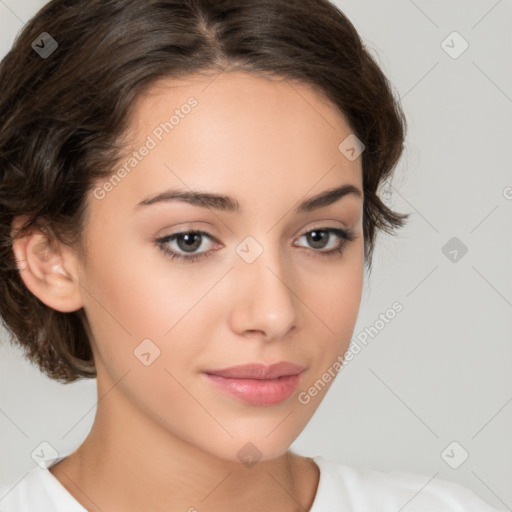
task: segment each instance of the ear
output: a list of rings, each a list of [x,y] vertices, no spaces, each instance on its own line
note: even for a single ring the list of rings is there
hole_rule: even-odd
[[[76,272],[78,267],[78,262],[74,253],[69,246],[64,245],[45,231],[36,227],[31,227],[29,232],[21,238],[13,237],[13,249],[20,272],[20,276],[29,290],[43,303],[55,310],[63,312],[70,312],[75,311],[83,307],[83,303]],[[25,217],[17,217],[12,224],[13,230],[19,230]]]

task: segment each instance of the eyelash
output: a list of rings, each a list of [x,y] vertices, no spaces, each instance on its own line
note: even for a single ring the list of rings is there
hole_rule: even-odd
[[[204,252],[191,256],[185,256],[171,250],[166,247],[168,243],[183,235],[202,235],[212,241],[217,241],[214,237],[205,231],[197,230],[190,230],[180,232],[155,240],[156,243],[165,256],[190,263],[196,262],[210,256],[213,251],[212,250]],[[333,228],[314,228],[300,235],[301,237],[318,231],[336,235],[341,241],[340,246],[328,251],[324,251],[312,249],[311,250],[321,256],[333,256],[340,255],[344,250],[346,244],[358,238],[353,231],[349,229]]]

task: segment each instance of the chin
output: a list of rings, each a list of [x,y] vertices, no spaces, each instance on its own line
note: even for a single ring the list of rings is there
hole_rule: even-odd
[[[211,450],[211,446],[206,449],[210,454],[218,458],[226,461],[245,464],[248,468],[254,466],[257,462],[270,461],[281,457],[288,452],[291,443],[276,443],[276,440],[270,440],[272,433],[269,437],[265,438],[266,434],[260,435],[254,437],[248,436],[243,438],[237,437],[221,444],[214,441],[215,449]]]

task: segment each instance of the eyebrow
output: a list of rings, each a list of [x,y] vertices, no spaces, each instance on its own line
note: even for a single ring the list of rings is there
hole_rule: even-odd
[[[136,210],[159,203],[165,202],[180,201],[193,205],[223,211],[240,213],[242,209],[237,200],[229,196],[204,192],[170,189],[156,195],[148,197],[137,204],[135,208]],[[361,190],[353,185],[346,184],[339,187],[327,190],[316,195],[301,202],[295,209],[295,214],[309,212],[330,205],[348,195],[353,195],[360,198],[363,197]]]

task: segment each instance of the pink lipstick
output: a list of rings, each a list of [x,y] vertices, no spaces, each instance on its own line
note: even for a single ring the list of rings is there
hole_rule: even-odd
[[[300,379],[306,367],[287,362],[281,362],[269,366],[259,363],[239,365],[222,369],[206,370],[205,374],[209,381],[219,389],[252,405],[261,406],[278,404],[291,396],[298,387]]]

